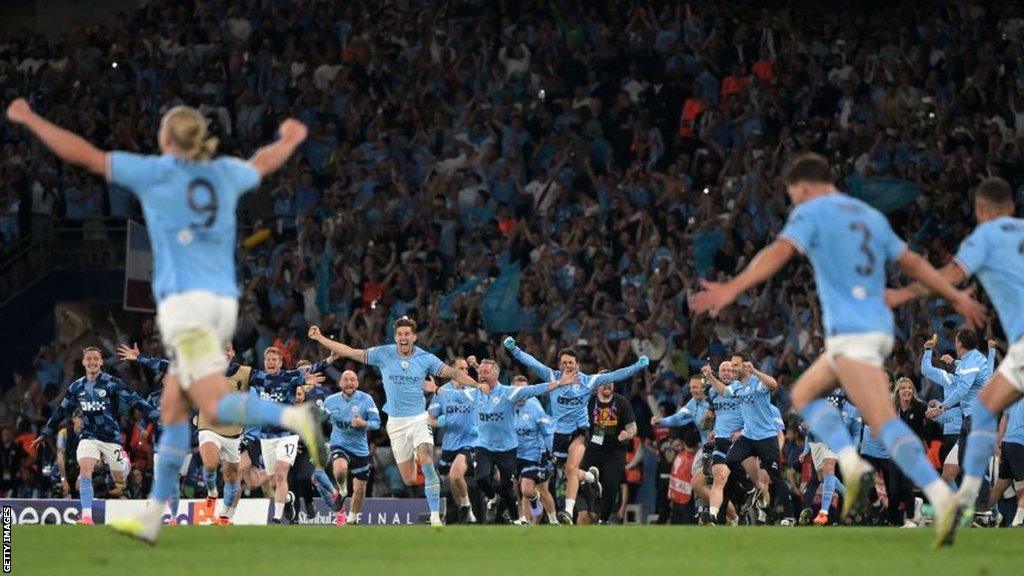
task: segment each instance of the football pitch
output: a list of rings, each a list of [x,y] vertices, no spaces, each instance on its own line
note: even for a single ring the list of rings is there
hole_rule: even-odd
[[[12,535],[13,573],[30,575],[189,574],[223,574],[297,576],[304,574],[460,575],[537,574],[595,574],[621,576],[637,574],[710,574],[855,576],[954,574],[958,576],[1020,574],[1024,569],[1024,531],[1009,529],[962,530],[955,548],[931,550],[931,529],[823,528],[723,528],[653,526],[639,527],[443,527],[354,527],[296,526],[274,527],[179,527],[166,529],[159,544],[153,548],[125,539],[103,526],[14,526]]]

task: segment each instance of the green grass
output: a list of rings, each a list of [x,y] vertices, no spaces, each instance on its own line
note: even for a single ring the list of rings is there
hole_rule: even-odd
[[[1010,529],[962,530],[956,547],[935,551],[930,548],[931,529],[826,528],[620,527],[448,527],[438,530],[427,527],[335,527],[327,526],[245,527],[178,527],[165,529],[158,545],[152,548],[126,539],[101,526],[15,526],[12,533],[14,574],[82,576],[120,574],[136,576],[171,574],[220,574],[294,576],[309,574],[346,574],[410,576],[416,574],[494,576],[501,574],[545,576],[549,574],[592,574],[596,576],[631,576],[635,574],[745,574],[751,576],[812,574],[816,576],[953,575],[959,576],[1020,574],[1024,569],[1024,532]]]

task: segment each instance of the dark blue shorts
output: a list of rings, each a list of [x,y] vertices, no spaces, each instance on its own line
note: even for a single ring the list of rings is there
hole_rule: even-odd
[[[472,477],[475,459],[475,448],[469,447],[464,447],[454,450],[442,450],[441,456],[437,463],[436,467],[439,474],[444,476],[448,475],[453,464],[458,455],[464,455],[467,463],[467,476]]]
[[[714,449],[712,455],[712,465],[721,464],[726,464],[726,458],[732,446],[732,442],[730,438],[716,438],[714,442]]]
[[[372,468],[369,456],[357,456],[338,446],[331,446],[329,459],[333,464],[333,460],[342,459],[348,463],[349,470],[348,474],[362,481],[368,481]]]
[[[521,459],[517,459],[517,475],[520,479],[525,478],[530,479],[539,484],[547,481],[551,476],[553,469],[549,463],[543,461],[537,462]]]
[[[563,465],[567,459],[569,447],[577,437],[582,437],[586,440],[589,430],[583,426],[570,433],[565,434],[555,432],[553,440],[553,453],[559,465]]]

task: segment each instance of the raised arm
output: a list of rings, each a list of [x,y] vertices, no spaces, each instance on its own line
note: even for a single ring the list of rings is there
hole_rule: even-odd
[[[663,418],[654,417],[652,420],[652,425],[659,425],[663,427],[681,427],[691,423],[695,423],[695,417],[691,410],[686,405],[674,414]]]
[[[778,386],[777,380],[773,377],[759,370],[750,362],[745,362],[747,369],[752,373],[767,387],[772,391],[776,390]]]
[[[536,377],[547,380],[552,380],[557,371],[543,364],[535,358],[517,346],[515,340],[511,337],[506,337],[501,344],[512,354],[512,357],[528,368]]]
[[[729,395],[728,386],[722,382],[714,375],[710,365],[706,365],[700,369],[702,374],[708,379],[717,393],[724,396]]]
[[[953,381],[953,376],[948,372],[938,367],[933,364],[933,353],[934,339],[930,339],[925,345],[922,353],[921,362],[921,371],[923,376],[929,380],[938,384],[944,387],[951,385]]]
[[[308,333],[308,337],[328,349],[331,353],[332,357],[344,358],[364,364],[367,364],[367,354],[365,349],[356,349],[339,342],[334,341],[322,334],[320,328],[314,325],[309,328]]]
[[[308,131],[305,125],[295,119],[286,119],[280,126],[278,130],[279,136],[276,141],[258,149],[249,161],[257,171],[262,179],[272,174],[284,165],[306,138]]]
[[[593,385],[595,388],[604,384],[613,383],[628,379],[649,365],[649,360],[647,356],[640,356],[637,362],[629,366],[621,368],[617,370],[596,375],[593,379]]]
[[[975,380],[977,373],[981,371],[981,366],[964,366],[961,364],[958,368],[953,377],[953,392],[942,402],[942,409],[948,409],[960,404],[970,389],[972,382]]]
[[[696,313],[710,312],[714,317],[722,309],[728,306],[740,295],[750,288],[763,282],[775,275],[797,252],[793,244],[788,241],[779,239],[761,250],[741,273],[728,282],[723,283],[709,282],[702,279],[700,284],[705,290],[690,297],[690,306]]]
[[[467,373],[456,370],[447,364],[443,364],[440,369],[437,375],[443,378],[454,380],[465,386],[473,388],[478,388],[479,384]]]
[[[47,148],[64,161],[84,168],[93,173],[101,176],[106,174],[107,164],[107,153],[87,141],[79,135],[55,125],[33,111],[27,101],[22,98],[18,98],[9,105],[6,112],[8,120],[16,124],[23,126],[35,135]]]
[[[117,381],[118,387],[117,394],[120,401],[126,405],[139,410],[142,417],[146,422],[160,422],[160,411],[151,405],[136,392],[119,381]]]

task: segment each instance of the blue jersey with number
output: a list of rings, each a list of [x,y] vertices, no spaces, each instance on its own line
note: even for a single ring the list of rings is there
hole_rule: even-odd
[[[515,408],[515,429],[518,441],[517,452],[517,458],[531,462],[539,463],[543,454],[552,450],[554,429],[551,419],[546,413],[537,398],[531,398]]]
[[[238,297],[235,266],[236,210],[239,197],[259,184],[259,173],[251,164],[236,158],[224,157],[208,161],[190,161],[170,155],[150,156],[114,151],[109,156],[108,178],[110,182],[131,190],[139,199],[145,218],[153,254],[153,293],[158,303],[169,295],[191,290],[200,290],[233,297]]]
[[[338,447],[355,456],[369,456],[369,447],[367,439],[367,432],[371,430],[379,430],[381,423],[379,411],[372,397],[366,393],[356,389],[350,397],[341,392],[331,395],[323,401],[323,410],[328,415],[332,428],[330,439],[330,445],[332,449]],[[352,427],[351,422],[357,416],[368,422],[365,427]]]
[[[826,336],[855,333],[879,332],[892,335],[894,331],[893,315],[883,299],[886,287],[885,264],[900,258],[907,246],[893,231],[885,216],[865,202],[839,193],[833,193],[806,201],[793,209],[780,238],[788,241],[809,258],[814,269],[817,289],[823,312],[823,325]]]
[[[119,417],[120,404],[139,410],[144,421],[159,421],[159,412],[144,400],[133,390],[125,386],[121,380],[102,371],[93,381],[83,376],[71,384],[61,401],[41,431],[42,436],[53,436],[60,423],[77,409],[81,409],[83,424],[81,438],[120,444],[122,439]]]
[[[775,421],[775,415],[772,411],[771,397],[773,391],[768,387],[755,375],[751,375],[745,382],[735,381],[726,388],[726,396],[735,398],[739,404],[739,410],[742,416],[743,426],[741,434],[745,437],[752,440],[761,440],[777,436],[778,428]]]
[[[1008,341],[1012,343],[1019,341],[1024,337],[1024,264],[1024,220],[1008,216],[1003,216],[981,224],[962,242],[955,259],[967,276],[976,275],[984,287],[998,314]]]
[[[530,398],[546,393],[548,389],[548,383],[526,386],[510,386],[499,384],[487,392],[477,389],[466,389],[462,392],[473,401],[476,414],[480,448],[494,452],[501,452],[516,449],[518,444],[514,416],[516,404]]]
[[[381,373],[386,399],[383,411],[393,417],[410,417],[423,414],[425,410],[425,402],[423,386],[427,376],[439,376],[445,364],[434,355],[418,347],[414,347],[409,357],[399,355],[397,345],[391,344],[371,348],[366,351],[368,364],[377,367]]]
[[[449,384],[438,389],[428,409],[429,413],[435,418],[444,417],[442,450],[453,451],[465,448],[472,448],[478,446],[478,439],[474,402],[461,390]]]

